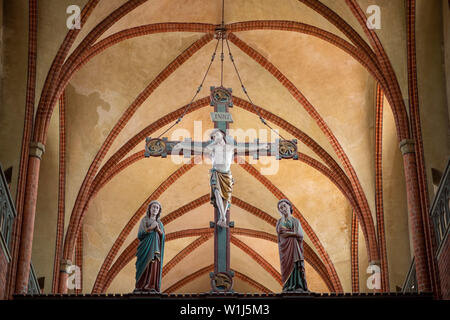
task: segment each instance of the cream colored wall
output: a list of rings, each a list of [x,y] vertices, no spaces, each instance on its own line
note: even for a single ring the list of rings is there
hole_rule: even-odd
[[[450,112],[450,55],[450,5],[447,0],[442,0],[443,25],[444,42],[445,62],[445,72],[447,100],[447,108]]]
[[[384,98],[382,153],[383,199],[386,248],[388,263],[390,290],[395,292],[396,286],[402,287],[410,265],[412,248],[410,245],[408,222],[409,217],[407,208],[406,189],[403,167],[403,158],[399,148],[392,111],[386,99]]]
[[[15,1],[4,1],[3,6],[4,13],[3,20],[3,49],[2,100],[0,106],[0,161],[5,169],[11,166],[13,167],[13,174],[11,188],[13,199],[15,198],[17,185],[23,129],[27,73],[28,37],[28,1],[24,0],[19,0]]]
[[[13,176],[11,191],[14,199],[16,191],[23,131],[27,75],[28,41],[28,1],[23,0],[0,2],[4,11],[3,19],[2,64],[2,89],[0,109],[0,160],[5,168],[13,165]],[[46,145],[46,151],[42,161],[36,214],[32,261],[38,277],[45,276],[45,292],[49,292],[51,288],[53,265],[56,224],[57,200],[58,166],[58,112],[56,107],[49,128],[49,138]],[[38,10],[37,56],[36,107],[38,102],[45,78],[55,55],[67,31],[65,26],[66,16],[65,8],[70,4],[78,4],[82,6],[86,0],[75,1],[61,1],[45,0],[39,1]]]
[[[37,58],[36,91],[36,106],[38,105],[46,77],[54,58],[64,39],[68,31],[66,24],[67,18],[70,16],[66,12],[67,7],[71,5],[78,5],[81,10],[88,1],[89,0],[38,0],[38,6],[37,53]]]
[[[59,108],[55,106],[48,131],[48,137],[46,143],[46,151],[42,158],[39,181],[39,188],[36,212],[35,232],[33,246],[32,260],[38,277],[45,277],[45,283],[44,292],[49,293],[51,289],[53,277],[53,265],[55,250],[56,229],[58,201],[58,193],[59,143]],[[66,26],[67,13],[66,8],[72,4],[79,5],[81,9],[88,0],[71,1],[67,0],[59,1],[45,0],[38,3],[37,62],[35,112],[38,105],[46,77],[55,56],[68,30]],[[68,148],[66,154],[71,154]]]
[[[59,149],[58,145],[59,141],[59,108],[56,107],[50,122],[49,131],[49,136],[46,146],[46,151],[43,157],[40,168],[39,189],[37,201],[32,253],[32,261],[37,277],[45,277],[44,293],[50,293],[53,279],[53,263],[55,255],[56,228],[57,224],[58,192],[59,154]]]
[[[83,27],[80,32],[77,38],[74,42],[72,47],[69,52],[69,56],[81,42],[84,38],[84,37],[88,35],[90,31],[108,16],[112,12],[121,6],[129,0],[100,0],[97,5],[91,13],[88,19]],[[78,0],[79,6],[84,5],[88,3],[88,0]],[[76,2],[72,0],[71,4],[75,4]]]
[[[0,104],[4,103],[3,102],[3,79],[4,73],[3,75],[4,63],[4,52],[3,54],[4,48],[4,41],[3,37],[4,29],[4,11],[3,9],[4,5],[3,0],[0,0]]]
[[[366,12],[368,7],[371,5],[376,5],[380,7],[381,19],[381,29],[374,29],[387,55],[390,60],[398,81],[402,94],[404,100],[408,99],[407,67],[406,50],[406,10],[405,1],[401,0],[358,0],[357,2],[368,18],[370,14]]]
[[[417,68],[419,99],[419,104],[421,119],[426,171],[427,177],[430,200],[434,198],[431,170],[431,168],[435,168],[442,172],[444,171],[450,153],[448,129],[449,131],[449,115],[446,98],[445,77],[443,65],[444,61],[443,50],[443,35],[442,6],[440,1],[418,0],[416,6],[416,14]]]
[[[82,9],[89,0],[65,0],[59,1],[49,0],[39,1],[38,10],[39,14],[38,25],[38,36],[36,92],[36,110],[38,105],[46,78],[54,58],[60,47],[68,31],[66,24],[68,16],[66,10],[69,5],[77,5]],[[52,193],[51,186],[58,181],[58,174],[41,172],[40,176],[39,193]],[[58,148],[59,131],[54,131],[49,133],[45,148]],[[73,153],[70,148],[72,140],[71,132],[66,129],[66,163],[67,163]],[[46,222],[52,224],[56,221],[57,203],[57,198],[52,198],[45,201],[52,201],[46,205],[53,208],[54,215]],[[58,153],[51,155],[45,154],[41,165],[48,161],[58,166],[59,157]],[[66,114],[66,126],[69,127],[71,122],[70,113],[70,99],[67,99]],[[70,186],[70,167],[66,164],[66,195],[67,190]],[[65,225],[67,226],[70,216],[71,209],[66,203],[66,210]],[[76,41],[81,41],[83,34],[79,33]],[[51,117],[57,116],[57,110],[56,106]],[[53,260],[54,253],[46,257]],[[48,289],[46,284],[46,290]]]

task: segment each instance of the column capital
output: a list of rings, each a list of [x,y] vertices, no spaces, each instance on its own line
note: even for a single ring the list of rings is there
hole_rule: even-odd
[[[69,273],[68,269],[72,264],[71,260],[63,259],[61,259],[60,264],[60,272],[63,273],[67,273],[67,274]]]
[[[30,148],[29,152],[29,156],[38,158],[41,160],[42,160],[42,156],[45,152],[45,145],[39,142],[33,142],[33,140],[30,144],[29,148]]]
[[[399,143],[399,147],[403,155],[410,153],[415,153],[415,141],[412,139],[404,139]]]
[[[369,262],[369,266],[374,265],[380,266],[381,265],[381,261],[379,260],[373,260]]]

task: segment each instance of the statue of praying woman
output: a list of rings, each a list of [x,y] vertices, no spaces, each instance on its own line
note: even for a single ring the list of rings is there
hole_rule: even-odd
[[[283,284],[283,292],[308,292],[305,274],[303,246],[303,231],[299,220],[292,216],[293,208],[291,203],[288,199],[283,199],[278,202],[278,210],[281,216],[281,217],[277,222],[276,229],[278,236],[278,242],[282,280]]]
[[[160,292],[161,286],[162,271],[165,237],[164,228],[160,218],[162,208],[160,203],[157,201],[151,201],[149,205],[145,216],[141,221],[139,228],[138,235],[139,242],[136,255],[137,256],[136,265],[136,287],[135,292],[143,291],[150,292]]]

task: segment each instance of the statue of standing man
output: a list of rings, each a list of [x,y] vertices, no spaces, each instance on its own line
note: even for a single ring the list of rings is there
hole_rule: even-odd
[[[299,220],[292,216],[293,208],[291,202],[286,199],[281,199],[278,203],[278,210],[281,216],[281,217],[277,222],[276,229],[278,236],[278,242],[282,280],[283,284],[283,292],[308,292],[307,282],[306,282],[304,258],[303,243],[304,234]]]

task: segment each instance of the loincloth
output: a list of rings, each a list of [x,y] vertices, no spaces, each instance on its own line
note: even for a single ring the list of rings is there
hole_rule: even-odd
[[[215,189],[219,190],[220,195],[222,199],[227,201],[231,203],[232,194],[232,190],[234,181],[232,177],[231,172],[223,173],[218,171],[214,169],[210,170],[211,199],[211,203],[215,205],[216,204],[215,199]]]

